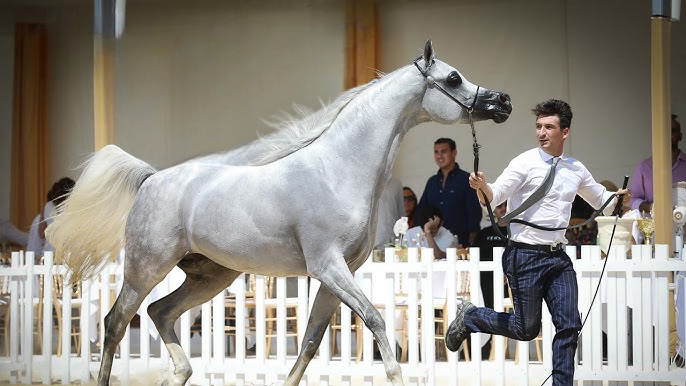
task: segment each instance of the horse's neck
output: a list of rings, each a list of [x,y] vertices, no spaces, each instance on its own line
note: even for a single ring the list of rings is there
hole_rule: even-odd
[[[330,128],[315,142],[321,162],[330,166],[346,179],[341,182],[355,184],[358,194],[364,197],[366,193],[379,196],[391,174],[392,166],[396,158],[402,138],[410,128],[425,120],[421,116],[421,98],[424,88],[421,78],[413,75],[412,68],[406,67],[381,79],[378,84],[366,90],[344,109]]]

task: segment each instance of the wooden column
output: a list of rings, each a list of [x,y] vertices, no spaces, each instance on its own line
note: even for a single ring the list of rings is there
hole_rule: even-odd
[[[93,72],[94,80],[94,143],[96,151],[108,144],[113,143],[114,119],[114,87],[113,78],[114,56],[113,52],[114,44],[114,39],[107,37],[95,35],[94,40],[94,68]]]
[[[655,244],[670,244],[670,251],[674,250],[674,242],[672,224],[672,174],[671,151],[671,117],[670,58],[671,30],[671,19],[664,17],[653,16],[651,22],[651,92],[653,179],[654,201]]]
[[[348,0],[346,6],[346,61],[344,87],[348,89],[368,82],[376,77],[376,70],[380,69],[381,58],[378,40],[378,27],[376,6],[373,0]]]

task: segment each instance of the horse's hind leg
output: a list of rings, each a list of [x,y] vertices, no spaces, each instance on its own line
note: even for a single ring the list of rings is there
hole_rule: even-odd
[[[301,350],[296,362],[291,371],[284,385],[287,386],[299,384],[307,366],[314,356],[332,317],[333,314],[341,301],[335,296],[325,287],[321,285],[315,298],[305,334],[301,346]]]
[[[138,309],[143,300],[156,284],[160,282],[171,269],[164,270],[164,266],[157,269],[140,270],[136,267],[125,264],[124,280],[121,291],[112,308],[105,318],[105,333],[103,347],[103,352],[98,380],[99,386],[105,386],[109,384],[110,374],[115,351],[118,344],[123,337],[126,328]]]
[[[216,264],[201,254],[187,255],[178,265],[186,272],[186,279],[180,287],[167,296],[151,304],[148,308],[148,314],[153,321],[169,352],[174,364],[174,373],[172,378],[164,381],[162,385],[184,385],[193,372],[189,362],[180,345],[179,340],[174,330],[174,323],[183,312],[209,300],[232,283],[241,273]]]
[[[365,296],[355,281],[348,267],[342,258],[333,258],[326,262],[326,264],[320,264],[315,271],[311,273],[314,277],[321,281],[327,288],[352,310],[361,317],[365,324],[373,333],[379,346],[388,379],[395,385],[403,385],[401,369],[392,351],[385,333],[385,323],[379,312]]]

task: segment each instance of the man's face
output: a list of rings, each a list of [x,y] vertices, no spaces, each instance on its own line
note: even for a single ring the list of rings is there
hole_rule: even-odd
[[[547,153],[554,156],[558,156],[562,154],[564,141],[567,137],[569,133],[569,128],[560,129],[559,117],[556,114],[551,116],[541,116],[536,119],[536,135],[539,146]]]
[[[678,143],[681,141],[682,137],[681,129],[680,129],[679,125],[676,120],[672,119],[671,124],[671,144],[674,149],[678,148]]]
[[[437,165],[442,169],[450,166],[455,163],[456,158],[457,154],[457,150],[451,150],[449,144],[445,143],[434,144],[434,158]]]

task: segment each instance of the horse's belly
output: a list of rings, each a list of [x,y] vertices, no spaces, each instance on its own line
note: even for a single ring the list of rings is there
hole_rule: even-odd
[[[258,248],[222,248],[214,246],[205,246],[198,248],[197,252],[201,253],[218,264],[237,271],[268,276],[295,276],[308,275],[304,258],[285,248],[281,248],[273,246]]]

